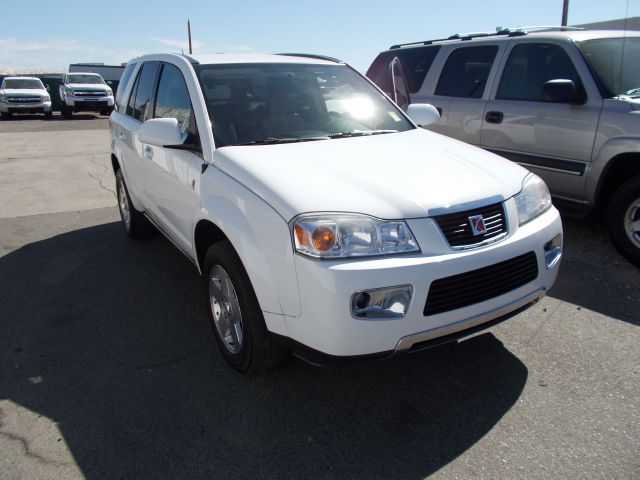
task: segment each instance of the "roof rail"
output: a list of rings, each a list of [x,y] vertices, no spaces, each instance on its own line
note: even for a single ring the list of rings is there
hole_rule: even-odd
[[[329,61],[335,63],[346,63],[342,61],[333,57],[326,56],[322,55],[313,54],[299,53],[278,53],[275,55],[288,56],[293,56],[313,59]]]
[[[503,28],[499,27],[493,32],[481,32],[457,33],[445,38],[437,39],[393,45],[389,49],[397,49],[402,47],[422,45],[428,45],[441,42],[456,40],[464,41],[478,38],[500,36],[508,36],[510,37],[526,35],[529,31],[550,30],[585,30],[582,28],[577,27],[555,26],[522,26],[520,27],[511,27]]]

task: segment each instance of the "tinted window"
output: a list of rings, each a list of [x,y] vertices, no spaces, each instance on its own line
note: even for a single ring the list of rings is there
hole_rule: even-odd
[[[159,67],[158,62],[149,62],[144,64],[137,80],[137,84],[135,87],[135,95],[132,91],[133,106],[131,99],[126,113],[140,121],[144,121],[151,117],[152,95]]]
[[[159,118],[176,118],[180,125],[182,132],[187,132],[192,114],[190,98],[183,76],[177,67],[169,64],[164,64],[158,86],[154,117]]]
[[[126,88],[128,82],[135,67],[135,64],[128,64],[123,73],[119,84],[120,88],[117,89],[115,101],[116,101],[116,109],[121,110],[123,106],[122,104],[124,92]]]
[[[410,93],[417,93],[421,88],[428,71],[441,47],[439,46],[431,46],[427,47],[401,48],[381,53],[372,64],[366,75],[387,94],[392,96],[392,87],[390,75],[390,65],[395,57],[399,59],[405,73],[408,87]]]
[[[574,81],[579,91],[581,87],[580,80],[573,64],[564,49],[559,46],[551,44],[521,44],[514,47],[510,54],[504,70],[496,96],[497,99],[535,101],[539,99],[542,87],[547,81],[557,79],[566,79]]]
[[[455,49],[449,56],[440,77],[435,93],[437,95],[457,97],[481,98],[494,60],[498,50],[498,46],[479,46]]]

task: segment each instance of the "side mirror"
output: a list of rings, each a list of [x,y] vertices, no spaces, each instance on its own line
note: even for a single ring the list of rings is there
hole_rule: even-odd
[[[138,131],[138,135],[141,142],[152,145],[162,147],[180,145],[185,141],[186,136],[182,133],[177,118],[157,118],[145,121],[140,127]]]
[[[436,122],[440,119],[440,115],[437,109],[433,105],[429,104],[409,104],[407,111],[408,116],[419,126],[423,127],[432,124]]]
[[[555,79],[547,82],[543,85],[540,93],[539,100],[546,102],[559,103],[566,103],[577,104],[584,103],[582,99],[579,98],[575,84],[572,80],[564,79]]]

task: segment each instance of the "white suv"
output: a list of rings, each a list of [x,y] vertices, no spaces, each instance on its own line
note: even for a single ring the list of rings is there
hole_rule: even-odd
[[[47,118],[51,118],[52,114],[52,105],[50,96],[48,92],[40,79],[36,77],[5,77],[0,86],[0,113],[3,118],[8,118],[13,114],[43,113]]]
[[[185,56],[159,53],[132,59],[123,74],[110,124],[112,160],[117,183],[118,203],[125,230],[132,239],[148,236],[152,223],[192,261],[203,276],[204,293],[217,341],[226,360],[240,372],[260,371],[276,365],[288,350],[313,363],[413,351],[456,339],[504,319],[540,298],[555,283],[562,249],[562,225],[544,182],[518,165],[467,144],[416,127],[439,118],[433,106],[415,105],[408,109],[413,121],[364,77],[339,60],[307,55],[227,55]]]
[[[596,206],[606,215],[606,223],[613,243],[624,256],[640,267],[640,61],[640,32],[608,31],[533,31],[524,27],[496,32],[454,35],[448,38],[396,45],[378,55],[366,75],[401,106],[411,103],[432,103],[441,113],[441,119],[427,128],[481,147],[519,163],[542,177],[550,188],[555,203],[564,213],[583,216]]]

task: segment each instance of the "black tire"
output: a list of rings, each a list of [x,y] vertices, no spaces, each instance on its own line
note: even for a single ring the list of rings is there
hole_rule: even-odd
[[[49,111],[44,113],[46,119],[51,119],[53,115],[53,112],[51,111]]]
[[[11,112],[1,112],[0,114],[1,118],[6,120],[7,119],[11,118],[12,114]]]
[[[62,116],[66,119],[72,119],[73,113],[71,109],[65,105],[64,104],[61,108],[61,112]]]
[[[143,213],[135,209],[129,195],[127,187],[122,174],[121,170],[117,170],[115,174],[116,178],[116,188],[119,211],[125,231],[130,238],[137,240],[145,239],[151,236],[156,230]],[[127,222],[127,208],[129,215],[129,219]]]
[[[632,263],[640,268],[640,231],[627,231],[626,226],[629,221],[640,221],[640,176],[636,176],[627,181],[620,187],[615,192],[611,198],[607,211],[607,227],[611,240],[620,253]]]
[[[287,350],[280,345],[268,331],[256,296],[248,276],[239,257],[229,242],[225,240],[212,244],[206,254],[203,267],[203,287],[209,319],[221,352],[226,361],[236,370],[245,374],[254,374],[264,372],[275,368],[286,358]],[[214,317],[213,302],[210,295],[209,284],[214,267],[221,267],[230,278],[240,311],[242,324],[243,340],[238,352],[233,354],[226,345],[218,330]]]

